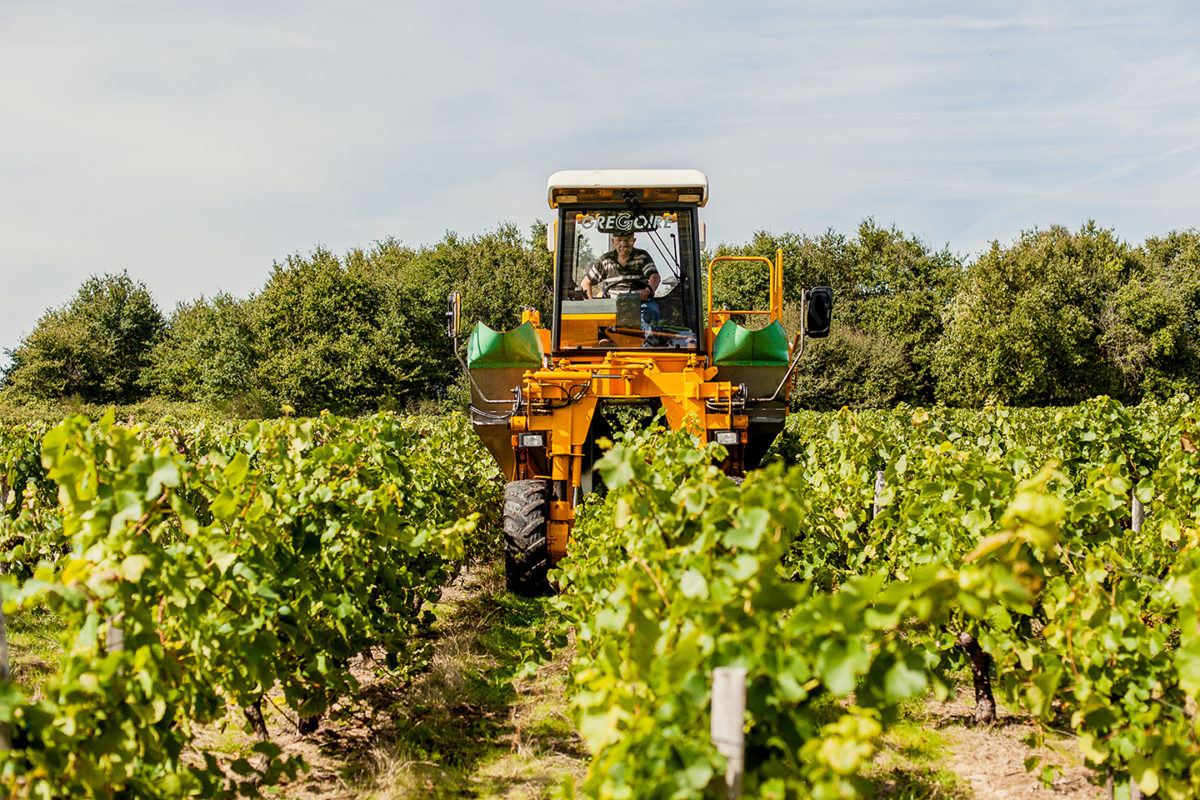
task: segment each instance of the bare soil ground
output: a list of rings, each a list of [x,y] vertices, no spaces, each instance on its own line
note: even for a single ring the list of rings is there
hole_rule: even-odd
[[[1045,800],[1068,798],[1072,800],[1094,800],[1101,796],[1101,788],[1089,781],[1093,773],[1084,766],[1072,740],[1065,736],[1048,737],[1046,744],[1034,749],[1023,741],[1034,732],[1034,725],[1025,718],[998,706],[997,723],[989,728],[971,726],[972,707],[968,699],[971,689],[963,686],[957,698],[943,702],[930,701],[919,716],[920,722],[927,727],[940,731],[947,741],[948,747],[944,762],[945,767],[964,780],[977,800]],[[1044,764],[1057,766],[1057,775],[1048,786],[1044,785],[1036,772],[1026,772],[1025,759],[1037,755]]]

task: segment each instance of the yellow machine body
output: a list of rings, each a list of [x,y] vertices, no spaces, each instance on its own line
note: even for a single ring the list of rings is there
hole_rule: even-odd
[[[691,425],[700,430],[737,430],[744,437],[749,418],[733,412],[733,389],[728,382],[716,381],[717,368],[705,366],[704,359],[695,355],[665,356],[618,351],[597,359],[556,362],[551,368],[527,372],[523,389],[528,402],[526,414],[513,416],[509,422],[512,438],[511,480],[543,478],[566,490],[555,493],[550,503],[548,541],[551,560],[556,562],[566,552],[575,506],[582,492],[586,458],[595,455],[589,451],[594,419],[601,402],[634,402],[655,399],[661,402],[667,422],[676,429]],[[546,432],[547,444],[544,452],[517,446],[520,432]],[[564,397],[576,397],[576,401],[563,405]]]

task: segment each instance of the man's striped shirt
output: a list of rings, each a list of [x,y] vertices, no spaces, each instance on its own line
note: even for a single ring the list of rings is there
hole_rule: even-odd
[[[613,250],[606,253],[587,271],[586,276],[592,286],[599,288],[600,283],[604,280],[617,277],[640,277],[648,280],[653,275],[657,275],[658,271],[649,253],[639,248],[633,248],[628,263],[623,266],[619,263],[617,251]]]

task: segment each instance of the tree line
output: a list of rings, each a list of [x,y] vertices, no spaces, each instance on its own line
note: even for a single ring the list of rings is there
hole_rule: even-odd
[[[515,327],[525,305],[548,310],[552,289],[552,255],[545,250],[545,225],[536,225],[527,238],[514,225],[503,225],[488,233],[465,238],[449,232],[436,245],[413,248],[391,238],[339,256],[320,246],[307,255],[295,254],[273,264],[263,287],[245,299],[223,294],[179,304],[168,317],[159,310],[148,288],[125,273],[90,277],[65,306],[48,310],[9,355],[0,395],[10,402],[72,398],[91,403],[128,403],[150,397],[201,403],[237,416],[274,416],[287,406],[304,415],[325,409],[346,414],[466,401],[460,367],[445,334],[446,297],[455,288],[463,293],[465,319],[482,319],[496,327]]]
[[[969,259],[867,219],[852,236],[830,230],[819,235],[756,233],[748,243],[721,245],[707,255],[784,255],[785,322],[796,328],[801,287],[829,284],[835,291],[834,325],[829,339],[811,341],[791,389],[794,406],[817,409],[942,403],[955,406],[1072,404],[1100,394],[1131,402],[1197,392],[1200,376],[1200,231],[1191,228],[1131,245],[1095,223],[1028,231]],[[412,247],[390,238],[338,256],[323,248],[274,263],[263,287],[245,299],[223,294],[179,304],[168,316],[159,309],[147,287],[125,273],[91,276],[64,306],[47,310],[9,355],[11,363],[0,378],[0,398],[12,403],[73,398],[92,403],[126,403],[152,397],[201,403],[234,415],[269,416],[288,406],[299,413],[465,405],[465,382],[444,330],[445,299],[452,289],[463,293],[463,318],[506,330],[519,323],[522,307],[536,308],[549,321],[553,256],[544,248],[545,224],[538,223],[525,235],[512,223],[469,238],[447,233],[437,244]],[[752,263],[722,264],[714,278],[714,303],[731,308],[766,306],[767,270]]]

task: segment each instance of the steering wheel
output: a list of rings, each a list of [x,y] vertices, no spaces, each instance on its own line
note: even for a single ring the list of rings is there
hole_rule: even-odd
[[[609,297],[620,295],[639,295],[645,289],[650,289],[650,284],[646,279],[640,276],[630,275],[622,275],[602,280],[600,287],[602,296]]]
[[[615,333],[621,335],[646,339],[655,338],[669,342],[665,346],[681,348],[692,346],[696,343],[695,334],[690,331],[679,332],[660,330],[645,331],[639,328],[611,326],[604,329],[605,334]]]

